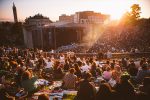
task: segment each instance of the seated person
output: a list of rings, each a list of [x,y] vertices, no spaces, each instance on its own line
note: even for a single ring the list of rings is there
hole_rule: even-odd
[[[122,75],[119,82],[114,86],[114,88],[116,91],[118,95],[118,98],[124,98],[124,100],[130,100],[134,99],[135,94],[133,85],[131,83],[129,80],[130,79],[130,75],[127,73],[126,73]]]
[[[139,69],[139,70],[136,77],[136,82],[140,84],[143,80],[145,76],[146,77],[150,76],[150,70],[148,69],[148,65],[147,64],[143,64],[142,67],[142,69]]]
[[[54,63],[53,72],[54,79],[62,79],[64,75],[63,71],[62,70],[60,62],[57,61]]]
[[[109,81],[111,79],[112,75],[110,68],[111,67],[107,67],[106,69],[107,70],[103,72],[102,77],[107,81]]]
[[[145,77],[143,81],[143,85],[139,87],[139,90],[142,92],[147,93],[145,94],[150,95],[150,77]]]
[[[0,100],[15,100],[15,97],[9,95],[7,92],[8,89],[4,86],[0,89]]]
[[[91,71],[92,76],[96,78],[98,75],[101,75],[101,71],[100,70],[97,66],[95,62],[93,62],[91,66],[90,73]]]
[[[129,66],[128,64],[128,69],[127,69],[130,75],[132,76],[136,76],[137,75],[138,69],[135,64],[133,60],[131,60]]]
[[[110,85],[107,83],[102,83],[99,88],[99,90],[96,95],[96,100],[102,100],[100,99],[105,100],[111,100],[113,98],[114,99],[115,97],[115,100],[116,100],[115,91],[111,89]]]
[[[79,89],[77,93],[77,95],[75,99],[78,100],[95,100],[96,90],[94,86],[90,83],[90,80],[92,75],[90,73],[86,73],[84,77],[84,80],[79,83]]]
[[[76,69],[72,68],[68,71],[70,72],[66,74],[63,79],[63,88],[66,89],[75,89],[75,85],[77,80],[77,76],[75,75],[74,74],[75,70]]]
[[[21,88],[21,78],[24,71],[21,67],[19,67],[16,72],[15,79],[15,81],[18,87],[20,86]]]
[[[35,92],[36,90],[36,86],[34,84],[37,79],[37,77],[31,77],[31,73],[28,71],[27,71],[23,73],[22,77],[22,81],[21,84],[23,89],[24,87],[24,90],[28,92],[30,94]]]
[[[47,62],[46,60],[45,71],[51,73],[52,73],[53,69],[53,61],[49,58]]]
[[[83,77],[82,76],[82,73],[80,69],[78,64],[76,64],[78,63],[74,64],[75,68],[75,75],[79,78]]]

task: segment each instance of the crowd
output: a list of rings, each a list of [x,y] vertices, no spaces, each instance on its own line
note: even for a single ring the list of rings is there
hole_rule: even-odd
[[[96,53],[100,51],[103,52],[107,52],[107,50],[110,50],[112,52],[129,52],[133,51],[142,52],[150,52],[150,32],[149,28],[150,24],[149,23],[149,18],[148,20],[144,19],[141,19],[136,25],[130,26],[131,25],[124,26],[112,24],[114,25],[106,27],[105,28],[103,31],[98,32],[94,34],[94,32],[90,33],[87,33],[80,42],[81,43],[88,43],[86,44],[81,46],[81,44],[76,44],[75,47],[71,48],[70,49],[69,45],[64,48],[58,48],[59,53],[60,52],[64,52],[69,50],[78,53]],[[89,38],[86,37],[86,35],[91,35],[91,37]],[[93,36],[96,35],[96,38]],[[86,40],[83,39],[86,38]],[[90,39],[91,38],[93,39]]]
[[[122,48],[114,46],[111,45],[111,44],[104,42],[96,41],[98,42],[96,42],[92,44],[91,45],[87,43],[83,44],[73,44],[72,46],[68,45],[60,47],[54,51],[57,53],[62,53],[66,52],[65,53],[69,51],[77,53],[97,53],[101,52],[106,53],[108,50],[113,53],[124,53],[129,52],[127,53],[133,52],[131,53],[135,52],[133,53],[146,52],[142,50],[134,47]],[[148,52],[148,51],[149,50],[145,51]]]
[[[25,98],[30,98],[35,93],[40,90],[34,83],[39,79],[43,79],[47,80],[49,85],[53,84],[53,82],[57,80],[62,80],[62,85],[56,89],[60,88],[64,90],[76,90],[77,92],[76,97],[75,95],[74,100],[133,100],[148,100],[150,97],[150,58],[141,58],[135,59],[129,58],[111,59],[111,57],[107,59],[97,58],[96,56],[86,57],[79,57],[74,54],[76,53],[70,54],[62,54],[52,55],[54,54],[48,55],[43,55],[42,50],[34,49],[23,49],[12,47],[14,48],[8,47],[0,47],[0,100],[21,100]],[[50,100],[44,93],[38,97],[38,100]],[[23,92],[25,95],[19,97],[15,95],[16,91]],[[55,97],[54,100],[58,100]]]

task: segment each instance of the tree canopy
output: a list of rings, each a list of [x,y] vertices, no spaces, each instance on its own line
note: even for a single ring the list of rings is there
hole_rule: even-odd
[[[134,4],[131,6],[131,10],[133,11],[130,12],[132,20],[138,20],[140,17],[140,12],[141,14],[140,10],[141,12],[141,6],[140,8],[139,4]]]
[[[122,24],[134,24],[138,19],[139,21],[141,10],[141,6],[140,8],[139,4],[133,4],[131,7],[131,11],[129,12],[127,12],[122,16],[121,21]]]

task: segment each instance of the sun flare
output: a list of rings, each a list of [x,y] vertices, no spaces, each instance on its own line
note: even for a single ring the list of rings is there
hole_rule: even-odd
[[[103,4],[105,5],[103,5],[105,9],[102,11],[105,13],[107,13],[111,15],[111,19],[118,20],[121,18],[124,13],[130,10],[131,5],[135,4],[133,3],[138,3],[133,0],[109,0],[109,3],[107,0],[103,0]]]

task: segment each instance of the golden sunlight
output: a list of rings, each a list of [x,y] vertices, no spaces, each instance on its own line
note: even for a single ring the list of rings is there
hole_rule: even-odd
[[[136,3],[138,3],[136,1],[132,0],[109,0],[109,3],[107,0],[103,0],[104,5],[103,6],[105,9],[102,11],[111,15],[111,19],[115,20],[119,20],[125,12],[129,11],[131,6]]]

